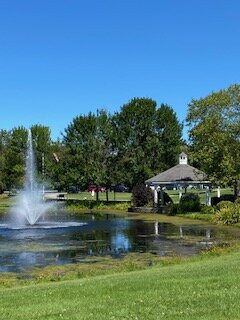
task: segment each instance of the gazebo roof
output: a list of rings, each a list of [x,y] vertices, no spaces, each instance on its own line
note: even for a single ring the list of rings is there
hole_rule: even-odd
[[[204,172],[197,169],[187,164],[187,155],[183,153],[181,153],[179,157],[179,164],[145,181],[146,184],[150,185],[150,184],[154,185],[159,184],[201,184],[203,183],[210,184],[210,181],[208,181],[207,176]],[[183,156],[185,157],[183,160]]]

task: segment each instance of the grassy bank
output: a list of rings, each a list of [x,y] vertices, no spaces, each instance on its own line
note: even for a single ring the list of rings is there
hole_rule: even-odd
[[[239,304],[240,294],[240,255],[239,248],[228,250],[224,249],[222,253],[210,253],[182,262],[169,265],[157,265],[144,270],[106,275],[102,275],[90,278],[73,280],[56,283],[44,283],[32,286],[7,289],[0,289],[0,310],[1,318],[5,320],[12,319],[16,320],[35,319],[67,319],[71,320],[78,319],[108,320],[113,319],[144,319],[172,319],[240,319],[240,308]]]
[[[7,213],[13,204],[14,202],[14,198],[7,197],[6,195],[0,195],[0,216],[2,216]]]

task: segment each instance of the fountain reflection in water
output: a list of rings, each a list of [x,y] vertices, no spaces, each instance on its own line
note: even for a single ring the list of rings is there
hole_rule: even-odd
[[[43,201],[44,193],[44,187],[38,184],[36,178],[36,171],[34,155],[32,141],[32,137],[31,130],[29,130],[28,133],[27,149],[25,169],[25,178],[24,189],[21,193],[18,200],[17,204],[13,208],[11,214],[14,223],[21,224],[25,224],[34,225],[44,214],[52,205]]]

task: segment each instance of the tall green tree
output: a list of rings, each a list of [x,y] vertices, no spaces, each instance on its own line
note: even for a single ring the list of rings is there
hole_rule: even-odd
[[[189,127],[189,133],[191,152],[191,157],[194,164],[206,172],[215,184],[232,185],[235,187],[235,192],[237,195],[237,185],[240,178],[240,85],[232,85],[229,88],[212,93],[206,97],[197,100],[195,99],[190,102],[188,106],[187,123]]]
[[[5,162],[5,166],[4,171],[6,180],[5,181],[5,185],[7,189],[18,188],[22,187],[24,179],[25,157],[27,145],[27,134],[28,136],[27,130],[23,127],[16,127],[11,130],[9,136],[8,142],[6,147]]]
[[[71,185],[79,186],[82,188],[86,188],[89,184],[106,185],[109,183],[109,163],[111,156],[111,126],[110,117],[105,110],[101,110],[96,114],[90,113],[87,115],[81,115],[74,118],[72,122],[65,131],[64,140],[63,140],[66,148],[65,159],[62,163],[65,163],[66,169],[65,177],[66,185],[70,186]]]
[[[117,163],[116,163],[118,175],[117,180],[124,182],[130,186],[140,183],[143,183],[146,179],[175,164],[180,150],[182,127],[177,118],[175,113],[171,107],[163,104],[157,109],[157,104],[154,100],[145,98],[134,98],[127,104],[123,105],[119,113],[115,114],[113,118],[113,122],[116,133],[116,147]]]
[[[5,169],[6,167],[6,155],[9,138],[9,133],[5,130],[0,130],[0,193],[2,193],[6,187],[6,179],[7,181]]]
[[[37,171],[38,176],[40,180],[49,180],[51,175],[51,168],[53,160],[52,151],[51,131],[49,127],[37,124],[31,127],[32,136],[33,142],[33,146],[35,153],[35,159]]]

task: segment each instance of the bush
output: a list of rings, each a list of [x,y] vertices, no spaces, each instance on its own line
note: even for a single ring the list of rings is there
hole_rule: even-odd
[[[198,212],[201,210],[200,199],[198,195],[193,193],[185,193],[187,194],[183,194],[180,200],[179,205],[179,210],[182,212],[180,213],[191,212]]]
[[[236,205],[240,205],[240,198],[237,198],[235,202]]]
[[[168,206],[169,210],[168,214],[169,216],[173,216],[179,213],[180,213],[179,206],[178,204],[170,203]]]
[[[204,204],[201,208],[201,213],[204,214],[214,214],[215,213],[215,209],[213,207],[205,205]]]
[[[229,201],[223,201],[219,202],[216,206],[216,207],[218,210],[227,209],[233,209],[235,206],[233,202]]]
[[[217,223],[228,224],[234,224],[240,221],[240,203],[237,201],[234,203],[230,201],[221,201],[216,205],[217,211],[215,216],[215,220]]]
[[[217,211],[215,216],[215,220],[217,223],[226,224],[234,224],[238,222],[239,220],[239,210],[234,206],[232,207],[224,207]]]
[[[143,184],[139,184],[135,186],[134,186],[132,190],[132,195],[134,206],[139,207],[145,206],[146,205],[153,201],[153,195],[151,189],[147,187]]]

